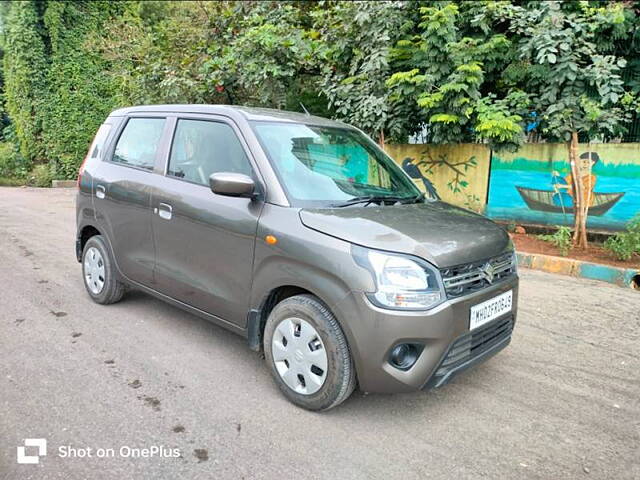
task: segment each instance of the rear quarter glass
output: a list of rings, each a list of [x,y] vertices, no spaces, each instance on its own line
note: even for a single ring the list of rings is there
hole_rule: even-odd
[[[96,159],[101,160],[102,158],[103,152],[106,146],[106,142],[113,126],[109,123],[104,123],[99,128],[79,169],[77,181],[78,187],[80,187],[81,179],[83,175],[86,163],[90,159]]]
[[[101,159],[105,147],[106,141],[112,128],[112,125],[108,123],[105,123],[100,126],[88,151],[88,158],[94,159],[95,158]]]

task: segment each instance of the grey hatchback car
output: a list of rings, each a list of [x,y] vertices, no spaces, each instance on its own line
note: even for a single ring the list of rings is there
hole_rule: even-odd
[[[518,280],[513,246],[505,230],[483,216],[446,204],[421,192],[411,178],[361,131],[348,125],[318,117],[274,110],[212,105],[157,105],[116,109],[99,128],[78,176],[76,252],[87,292],[97,304],[117,302],[131,286],[247,337],[249,348],[263,352],[277,386],[290,401],[309,410],[327,410],[345,401],[356,387],[367,392],[403,392],[442,386],[459,372],[490,357],[509,344],[516,319]]]

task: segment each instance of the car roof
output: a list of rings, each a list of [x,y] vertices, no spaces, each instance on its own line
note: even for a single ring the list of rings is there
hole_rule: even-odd
[[[343,128],[351,126],[341,122],[317,116],[300,113],[274,109],[229,105],[195,104],[167,104],[165,105],[145,105],[126,107],[113,111],[110,116],[121,116],[144,113],[181,113],[214,114],[230,116],[232,118],[240,116],[250,121],[267,121],[301,123],[325,126],[341,127]]]

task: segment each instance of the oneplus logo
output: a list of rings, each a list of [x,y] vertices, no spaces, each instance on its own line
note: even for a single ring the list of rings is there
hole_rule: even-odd
[[[47,444],[46,439],[41,438],[39,439],[25,439],[24,446],[17,446],[17,464],[38,464],[40,456],[45,456],[47,453]],[[38,455],[26,455],[26,447],[38,447]]]

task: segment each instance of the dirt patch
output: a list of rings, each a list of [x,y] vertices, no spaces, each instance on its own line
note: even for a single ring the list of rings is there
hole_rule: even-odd
[[[71,336],[74,338],[76,338],[82,335],[82,333],[80,332],[73,332]]]
[[[208,449],[194,449],[193,454],[198,460],[198,464],[209,459],[208,453]]]
[[[131,382],[128,383],[128,384],[131,388],[136,389],[140,388],[142,385],[139,379],[136,379]]]
[[[636,255],[629,261],[621,261],[617,260],[599,244],[591,244],[588,249],[582,250],[572,249],[566,257],[572,259],[594,263],[603,264],[624,268],[635,269],[640,269],[640,256]],[[558,248],[548,242],[541,240],[534,235],[528,234],[524,234],[510,233],[517,251],[527,253],[532,253],[556,256],[562,256]]]
[[[172,431],[175,433],[180,433],[185,432],[185,427],[181,425],[177,425],[173,427]]]
[[[59,318],[67,316],[67,313],[63,311],[55,311],[51,310],[50,313],[56,317]]]
[[[139,397],[144,401],[145,405],[152,407],[155,411],[160,411],[161,409],[160,404],[161,406],[161,404],[160,400],[155,397],[143,396],[144,397]]]

